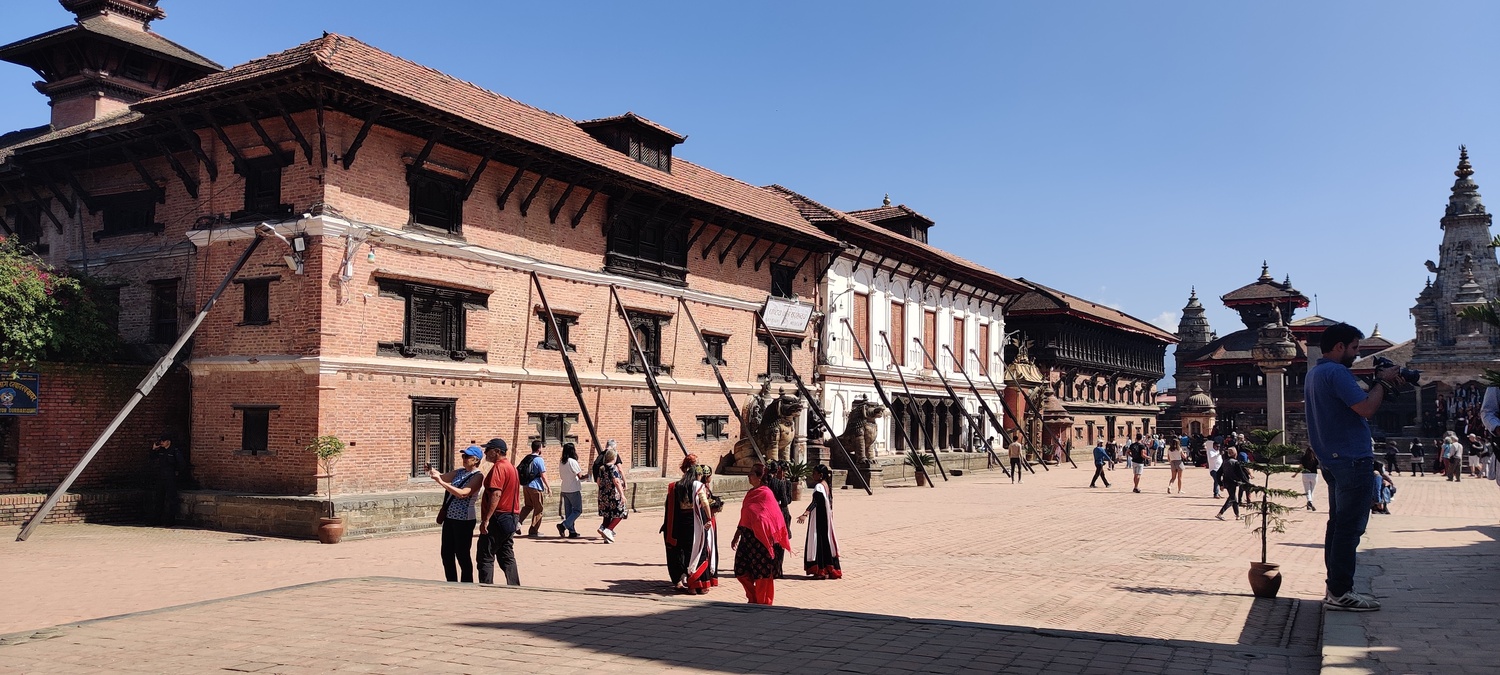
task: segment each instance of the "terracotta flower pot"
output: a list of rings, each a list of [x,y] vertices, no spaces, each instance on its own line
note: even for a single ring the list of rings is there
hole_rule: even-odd
[[[1279,563],[1266,563],[1252,562],[1248,577],[1253,594],[1260,598],[1276,598],[1282,582],[1282,576],[1279,570]]]
[[[803,488],[801,484],[795,484],[791,490],[791,500],[794,502],[801,501]]]
[[[928,477],[925,472],[920,472],[920,471],[915,474],[917,486],[922,487],[927,486],[928,482]]]
[[[340,542],[345,531],[345,527],[342,517],[337,517],[331,518],[325,517],[319,519],[318,534],[318,540],[324,544],[336,544]]]

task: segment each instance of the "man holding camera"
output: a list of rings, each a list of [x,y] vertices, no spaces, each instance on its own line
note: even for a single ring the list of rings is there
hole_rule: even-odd
[[[1309,442],[1316,454],[1322,476],[1328,485],[1329,509],[1324,545],[1327,591],[1323,604],[1328,611],[1377,611],[1381,606],[1373,597],[1353,591],[1357,546],[1365,530],[1375,496],[1373,439],[1368,422],[1404,375],[1394,364],[1377,365],[1377,378],[1366,393],[1350,369],[1357,357],[1362,331],[1341,322],[1326,329],[1319,340],[1323,355],[1307,374],[1305,384],[1305,403]]]

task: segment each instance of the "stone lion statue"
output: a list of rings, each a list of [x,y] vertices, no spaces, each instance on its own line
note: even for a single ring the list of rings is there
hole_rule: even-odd
[[[726,455],[721,461],[720,474],[746,474],[756,461],[755,446],[759,447],[766,460],[793,461],[792,445],[797,435],[797,421],[806,405],[801,398],[781,391],[773,397],[766,382],[759,394],[751,401],[747,413],[748,431],[755,441],[754,445],[749,438],[742,438],[735,443],[733,455]]]
[[[839,441],[854,458],[856,463],[866,467],[875,464],[874,448],[878,435],[878,420],[887,414],[885,406],[877,402],[864,399],[857,399],[853,403],[845,430],[839,437]]]

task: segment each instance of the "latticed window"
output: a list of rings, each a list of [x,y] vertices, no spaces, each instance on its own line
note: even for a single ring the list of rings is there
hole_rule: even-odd
[[[106,237],[129,234],[152,232],[161,232],[164,226],[155,222],[155,211],[156,197],[153,192],[142,191],[129,193],[104,196],[97,198],[97,204],[102,213],[101,221],[102,229],[93,235],[96,241]]]
[[[242,317],[242,323],[246,325],[262,325],[270,323],[269,292],[270,283],[274,278],[262,278],[260,279],[248,279],[239,281],[243,289],[244,301]]]
[[[688,223],[682,219],[661,216],[660,209],[649,209],[633,203],[620,207],[619,213],[612,219],[607,242],[606,269],[612,272],[681,284],[686,282]]]
[[[542,310],[536,314],[543,325],[544,340],[539,343],[536,348],[550,350],[560,350],[562,345],[566,345],[567,351],[572,352],[576,351],[576,346],[570,342],[570,328],[578,322],[578,316],[553,312],[557,323],[557,328],[561,333],[560,339],[555,333],[546,312]]]
[[[455,179],[425,171],[417,170],[408,172],[408,181],[410,189],[410,216],[413,223],[457,234],[461,228],[463,204],[463,184]]]
[[[176,279],[152,282],[153,289],[152,316],[152,332],[153,342],[160,343],[173,343],[178,337],[178,285]]]
[[[454,416],[454,401],[446,399],[414,399],[412,417],[412,458],[410,476],[415,477],[425,474],[428,465],[444,473],[452,468]]]
[[[701,440],[724,440],[730,437],[728,429],[728,415],[701,415],[696,417],[702,432],[696,436]]]
[[[643,372],[648,365],[657,373],[670,373],[672,366],[661,364],[662,326],[669,321],[670,317],[640,312],[628,311],[629,324],[639,344],[640,352],[644,352],[645,362],[641,361],[641,353],[637,352],[635,344],[628,344],[629,357],[627,361],[617,364],[618,368],[626,372]]]
[[[578,437],[570,433],[573,425],[577,423],[579,416],[575,413],[543,413],[533,412],[528,414],[528,423],[535,431],[528,440],[539,440],[545,445],[559,445],[570,442],[577,443]]]
[[[381,296],[404,299],[406,307],[403,335],[401,342],[379,343],[377,352],[384,355],[483,362],[487,356],[486,352],[469,349],[466,337],[467,311],[485,309],[487,297],[478,293],[385,279],[379,279]]]
[[[704,341],[707,347],[708,355],[704,359],[704,364],[722,365],[726,365],[723,350],[729,338],[728,336],[714,335],[704,334]]]
[[[778,350],[766,336],[761,336],[761,341],[766,344],[767,354],[767,371],[762,377],[773,379],[788,380],[792,379],[793,368],[786,358],[782,357],[781,351],[786,352],[787,358],[791,358],[796,349],[800,348],[802,339],[794,338],[775,338],[780,345],[782,349]]]
[[[239,217],[260,217],[290,214],[290,206],[281,204],[282,192],[282,174],[285,160],[278,156],[271,156],[248,160],[239,170],[245,181],[243,210],[234,216]]]
[[[788,265],[775,264],[770,267],[771,281],[771,294],[776,297],[791,298],[795,296],[793,288],[796,268]]]
[[[279,407],[274,405],[235,405],[235,409],[240,413],[242,420],[242,435],[239,454],[256,455],[270,454],[269,420],[271,412]]]

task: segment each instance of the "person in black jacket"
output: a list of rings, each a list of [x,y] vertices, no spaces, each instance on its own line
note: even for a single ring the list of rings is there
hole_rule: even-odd
[[[786,478],[790,463],[786,461],[772,461],[767,473],[765,484],[772,492],[780,508],[789,531],[791,520],[789,506],[792,501],[792,482]],[[774,554],[776,569],[776,578],[784,578],[784,561],[786,551],[776,544]]]
[[[1219,472],[1219,479],[1227,494],[1227,499],[1216,516],[1219,520],[1224,520],[1224,513],[1232,507],[1237,520],[1239,516],[1239,488],[1248,483],[1249,477],[1243,464],[1235,453],[1225,453],[1224,460]]]
[[[1416,476],[1420,472],[1425,478],[1425,445],[1421,439],[1416,439],[1411,442],[1410,451],[1412,458],[1410,467],[1412,476]]]
[[[187,474],[187,457],[184,446],[174,445],[172,436],[168,433],[163,433],[151,448],[148,454],[149,477],[151,481],[151,499],[148,511],[149,518],[151,523],[169,527],[175,524],[179,500],[179,479]]]

